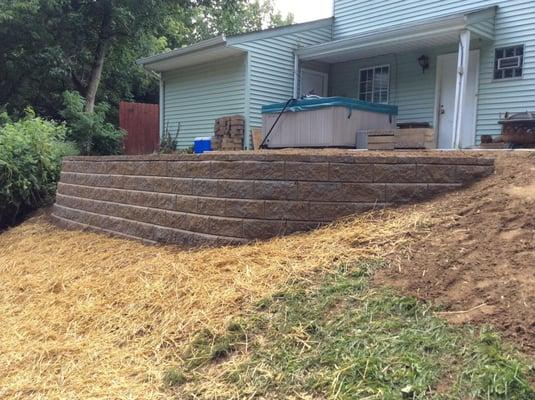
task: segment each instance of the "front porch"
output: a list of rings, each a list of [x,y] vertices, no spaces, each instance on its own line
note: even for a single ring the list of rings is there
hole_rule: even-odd
[[[491,7],[429,20],[415,24],[404,24],[385,30],[379,30],[301,49],[296,52],[294,96],[309,95],[349,97],[372,102],[395,105],[399,108],[398,123],[425,123],[433,130],[433,140],[435,148],[471,148],[478,142],[477,118],[477,103],[481,52],[488,52],[494,37],[494,19],[497,8]]]

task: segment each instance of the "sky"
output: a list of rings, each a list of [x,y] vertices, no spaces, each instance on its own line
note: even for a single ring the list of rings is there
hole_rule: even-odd
[[[300,23],[318,19],[327,18],[332,16],[332,0],[275,0],[276,7],[284,14],[286,14],[290,12],[294,14],[295,22]]]

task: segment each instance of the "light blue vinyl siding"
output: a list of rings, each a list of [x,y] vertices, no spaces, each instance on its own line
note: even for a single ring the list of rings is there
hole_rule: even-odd
[[[445,54],[457,51],[456,45],[451,47],[444,47],[430,51],[398,54],[393,54],[335,64],[331,67],[330,84],[330,92],[332,96],[358,97],[358,73],[360,69],[383,65],[390,65],[390,88],[389,103],[398,106],[398,122],[428,122],[433,125],[435,101],[436,59],[437,54]],[[430,66],[424,73],[416,60],[424,53],[430,58]]]
[[[495,24],[495,40],[493,44],[484,46],[481,52],[481,57],[479,87],[479,102],[477,120],[477,134],[498,134],[501,127],[495,123],[506,110],[510,112],[535,111],[535,2],[531,0],[510,0],[500,2]],[[494,56],[494,49],[518,44],[524,44],[524,56],[523,75],[522,79],[502,80],[493,80]]]
[[[194,138],[200,136],[213,136],[215,119],[228,115],[244,115],[245,109],[245,55],[223,59],[215,62],[183,68],[163,74],[164,86],[164,130],[167,126],[171,133],[175,133],[180,122],[180,133],[178,139],[180,149],[192,146]]]
[[[249,127],[262,127],[261,107],[266,104],[282,102],[287,100],[293,96],[294,84],[294,51],[299,48],[311,45],[330,41],[332,36],[331,27],[329,26],[299,32],[269,37],[257,40],[253,40],[234,45],[249,52],[249,116]]]
[[[382,1],[358,0],[334,0],[334,13],[335,17],[333,35],[335,40],[351,35],[395,25],[412,23],[425,19],[430,19],[478,8],[482,8],[504,3],[514,3],[515,0],[500,1],[492,0],[473,0],[469,1],[463,0],[386,0]]]
[[[471,49],[480,48],[480,62],[477,117],[477,136],[484,134],[499,134],[501,128],[497,123],[502,113],[535,110],[535,4],[534,0],[478,1],[446,0],[417,0],[391,1],[335,0],[335,19],[333,31],[334,39],[340,39],[344,37],[394,25],[413,23],[423,19],[429,19],[482,7],[498,5],[494,28],[494,42],[472,42]],[[434,117],[436,74],[436,55],[458,52],[456,44],[451,46],[418,52],[393,54],[332,65],[330,76],[330,94],[357,97],[358,69],[374,65],[391,64],[391,84],[390,103],[399,105],[399,121],[422,121],[433,123]],[[524,43],[524,62],[522,79],[502,80],[493,80],[494,56],[495,48]],[[416,59],[424,53],[430,57],[430,68],[423,75]],[[480,22],[476,28],[488,34],[493,28],[493,22]]]

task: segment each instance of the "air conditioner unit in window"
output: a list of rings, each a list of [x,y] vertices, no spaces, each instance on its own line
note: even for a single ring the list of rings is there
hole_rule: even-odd
[[[497,68],[498,70],[502,70],[514,68],[520,68],[521,66],[521,56],[514,56],[510,57],[507,57],[501,58],[497,60],[498,62]]]

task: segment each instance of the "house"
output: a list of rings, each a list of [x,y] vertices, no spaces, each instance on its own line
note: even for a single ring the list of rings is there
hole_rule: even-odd
[[[412,0],[396,1],[334,0],[334,16],[328,19],[228,37],[221,36],[163,54],[139,60],[139,64],[160,75],[161,130],[168,126],[172,132],[180,122],[179,145],[185,147],[190,146],[194,137],[212,135],[214,119],[223,115],[240,114],[245,116],[247,130],[262,126],[261,106],[306,94],[349,97],[371,102],[398,106],[398,122],[425,122],[434,127],[438,148],[470,147],[479,143],[481,135],[497,135],[500,131],[498,121],[505,112],[518,112],[535,109],[535,6],[532,0]]]

